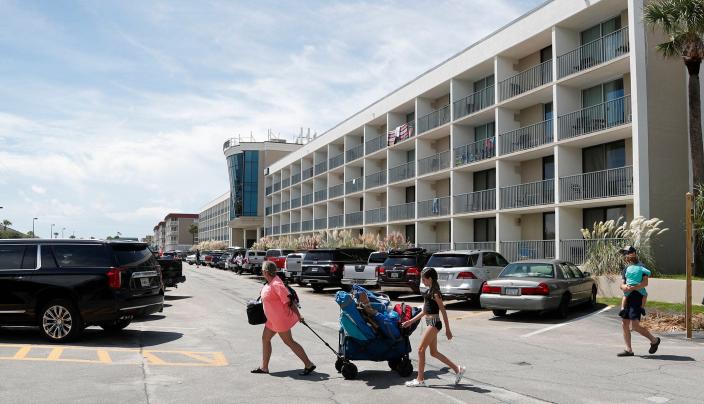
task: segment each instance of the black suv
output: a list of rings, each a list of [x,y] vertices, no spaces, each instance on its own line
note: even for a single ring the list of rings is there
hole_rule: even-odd
[[[431,255],[425,249],[419,248],[411,248],[403,250],[391,250],[379,271],[379,284],[381,291],[387,293],[390,297],[395,298],[401,293],[420,293],[420,276],[421,272]]]
[[[368,259],[373,250],[365,248],[337,248],[335,249],[317,249],[306,252],[302,265],[301,278],[303,283],[310,283],[315,292],[320,292],[327,286],[342,286],[341,281],[345,265],[366,265]]]
[[[0,325],[38,325],[45,337],[54,342],[63,341],[77,337],[88,325],[97,325],[108,331],[117,331],[127,326],[133,318],[163,311],[164,289],[159,265],[145,243],[116,241],[48,240],[32,239],[28,240],[0,240]]]

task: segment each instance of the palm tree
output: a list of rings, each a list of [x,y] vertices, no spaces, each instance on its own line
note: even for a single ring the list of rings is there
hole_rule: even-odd
[[[189,230],[188,230],[191,235],[192,233],[192,243],[195,244],[195,235],[198,234],[198,225],[194,223],[190,225]]]
[[[4,226],[4,231],[7,231],[7,227],[11,226],[12,224],[13,223],[6,219],[5,218],[2,222],[3,228]]]
[[[704,150],[702,142],[702,126],[701,118],[699,70],[704,56],[704,0],[656,0],[651,2],[644,7],[644,21],[653,28],[660,28],[667,37],[668,41],[658,44],[657,49],[666,57],[681,57],[689,73],[688,90],[689,114],[689,138],[693,171],[693,181],[692,186],[694,193],[698,193],[698,185],[704,184]]]

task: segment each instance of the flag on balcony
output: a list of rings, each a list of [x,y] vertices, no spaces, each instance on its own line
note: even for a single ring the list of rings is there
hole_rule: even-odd
[[[397,127],[393,130],[387,133],[388,139],[388,145],[393,145],[400,142],[413,136],[413,126],[408,123],[406,123]]]

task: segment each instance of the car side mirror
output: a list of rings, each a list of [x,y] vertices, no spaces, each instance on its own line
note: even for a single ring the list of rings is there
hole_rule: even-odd
[[[590,277],[591,275],[591,273],[589,272],[583,272],[583,275],[586,277]]]

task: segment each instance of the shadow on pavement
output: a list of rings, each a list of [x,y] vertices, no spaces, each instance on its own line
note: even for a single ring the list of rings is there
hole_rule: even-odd
[[[180,339],[184,335],[181,333],[173,332],[126,329],[116,333],[112,333],[106,332],[99,328],[86,328],[79,339],[72,341],[67,341],[65,345],[87,347],[109,347],[130,348],[151,347],[160,345]],[[50,345],[54,344],[58,346],[64,345],[63,343],[53,343],[42,337],[39,330],[35,327],[3,327],[0,331],[0,343],[13,344],[27,344]]]
[[[168,301],[173,300],[178,300],[189,299],[193,297],[191,296],[178,296],[170,295],[166,294],[164,297],[164,300]]]
[[[543,312],[527,311],[509,312],[505,317],[499,317],[495,316],[489,319],[489,321],[506,322],[532,323],[539,324],[544,324],[548,325],[553,324],[557,324],[574,320],[581,317],[598,312],[607,306],[603,304],[596,304],[593,308],[584,306],[571,308],[567,318],[563,319],[559,318],[555,312]]]
[[[165,315],[157,314],[153,314],[151,315],[150,315],[133,319],[132,323],[137,323],[154,321],[159,320],[166,318],[166,316]]]
[[[330,375],[326,373],[323,373],[315,371],[309,375],[305,376],[298,374],[303,370],[302,369],[298,370],[292,370],[280,372],[272,372],[268,375],[281,378],[288,378],[297,380],[316,381],[325,381],[330,379]]]
[[[688,356],[672,355],[640,355],[639,357],[643,359],[660,360],[673,361],[678,362],[697,361],[693,358]]]
[[[446,385],[429,385],[429,388],[438,389],[450,390],[461,391],[469,391],[482,394],[490,393],[492,391],[480,387],[474,386],[468,383],[466,384],[461,383],[457,385],[452,384]]]

